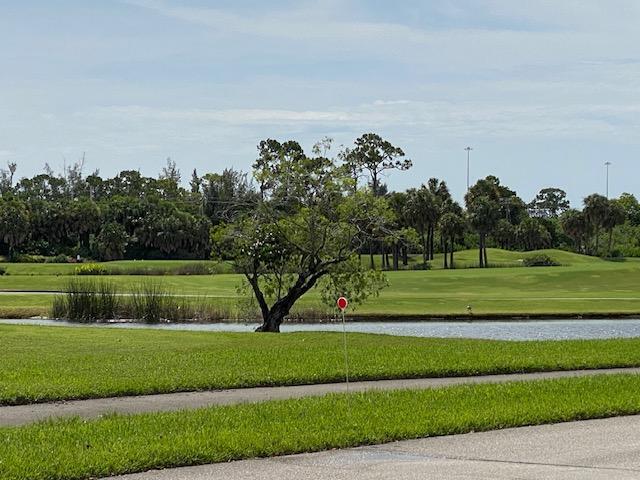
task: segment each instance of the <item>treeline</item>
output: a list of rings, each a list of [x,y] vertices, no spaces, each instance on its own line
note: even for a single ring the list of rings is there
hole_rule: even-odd
[[[0,253],[15,261],[64,260],[78,256],[102,260],[129,259],[185,259],[230,258],[228,240],[222,232],[263,200],[271,178],[285,179],[281,209],[287,210],[286,178],[293,172],[282,171],[257,174],[268,170],[274,152],[290,160],[280,164],[295,165],[296,159],[308,161],[298,143],[292,141],[283,143],[267,140],[260,143],[252,177],[232,169],[199,175],[194,169],[186,187],[174,162],[169,159],[157,178],[144,176],[134,170],[123,171],[111,178],[102,178],[97,172],[84,176],[82,161],[55,174],[47,165],[43,173],[15,181],[16,165],[0,170]],[[453,199],[445,182],[432,177],[419,187],[402,192],[390,192],[381,180],[392,170],[408,170],[413,166],[402,150],[374,134],[365,134],[337,155],[355,195],[362,196],[363,211],[353,213],[353,222],[366,231],[367,243],[357,248],[373,268],[396,269],[408,266],[410,254],[419,254],[422,260],[412,268],[428,268],[436,253],[444,253],[443,262],[447,269],[455,266],[454,251],[478,247],[478,266],[488,266],[487,246],[526,251],[547,248],[561,248],[591,255],[608,256],[640,256],[640,206],[634,196],[626,193],[612,201],[599,194],[588,195],[580,209],[571,208],[565,192],[559,188],[545,188],[528,203],[494,176],[483,178],[470,188],[462,206]],[[329,138],[313,147],[318,159],[326,157],[331,147]],[[375,219],[366,213],[375,211]]]
[[[48,167],[39,175],[13,182],[14,165],[0,172],[0,252],[17,261],[26,261],[41,257],[76,257],[112,260],[125,258],[152,259],[208,259],[211,252],[211,228],[231,215],[234,209],[246,208],[236,202],[232,205],[228,199],[247,198],[257,194],[250,188],[246,175],[230,170],[217,174],[207,174],[200,177],[194,169],[189,189],[182,187],[180,172],[170,159],[158,178],[146,177],[133,170],[123,171],[113,178],[101,178],[97,172],[87,176],[82,175],[82,163],[76,164],[57,175]]]

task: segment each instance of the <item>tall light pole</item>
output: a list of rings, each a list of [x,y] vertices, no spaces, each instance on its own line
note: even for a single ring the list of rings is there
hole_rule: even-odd
[[[473,150],[472,147],[468,146],[464,149],[467,153],[467,192],[469,191],[470,187],[470,174],[469,176],[470,169],[469,164],[470,166],[470,151]]]
[[[609,196],[609,167],[611,164],[612,163],[608,161],[604,164],[606,168],[606,197],[608,200]]]

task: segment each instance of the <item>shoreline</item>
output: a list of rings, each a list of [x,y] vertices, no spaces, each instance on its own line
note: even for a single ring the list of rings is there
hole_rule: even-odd
[[[640,312],[632,313],[610,313],[595,312],[591,313],[545,313],[523,314],[474,314],[470,315],[450,314],[431,315],[399,314],[362,314],[345,317],[346,323],[400,323],[404,322],[431,323],[447,322],[454,323],[497,322],[522,322],[576,320],[640,320]],[[0,312],[0,320],[30,320],[57,321],[78,324],[133,324],[156,325],[171,325],[188,324],[199,325],[222,324],[258,324],[262,322],[260,318],[248,319],[222,319],[218,321],[193,321],[173,322],[165,321],[150,323],[127,319],[118,319],[103,321],[77,322],[43,316],[32,315],[19,316],[15,311],[7,317]],[[282,324],[310,324],[339,324],[343,321],[337,318],[287,319]]]

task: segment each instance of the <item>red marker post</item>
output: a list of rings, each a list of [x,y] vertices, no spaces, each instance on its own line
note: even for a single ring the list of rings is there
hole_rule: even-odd
[[[336,303],[338,308],[344,313],[344,312],[348,305],[348,300],[344,297],[339,297]]]
[[[340,296],[337,300],[336,304],[342,315],[343,333],[344,356],[345,364],[345,370],[346,388],[348,394],[349,392],[349,371],[348,356],[347,345],[346,330],[345,315],[345,311],[348,305],[348,300],[344,296]]]

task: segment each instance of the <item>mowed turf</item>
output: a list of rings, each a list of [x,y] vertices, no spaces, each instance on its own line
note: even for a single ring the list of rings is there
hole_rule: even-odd
[[[21,404],[53,400],[160,393],[206,389],[341,382],[344,378],[342,336],[337,333],[293,333],[279,334],[225,333],[93,328],[89,327],[47,327],[0,325],[0,341],[2,345],[2,360],[0,364],[0,404]],[[459,339],[436,339],[363,334],[348,334],[350,375],[353,380],[456,376],[592,368],[640,366],[640,339],[517,342]]]
[[[67,480],[91,478],[162,468],[220,462],[255,457],[262,457],[381,443],[405,439],[461,433],[640,413],[640,375],[620,375],[492,385],[478,385],[419,391],[366,392],[348,396],[344,394],[321,397],[202,409],[189,411],[128,416],[111,416],[93,421],[77,419],[50,421],[24,427],[0,429],[0,480]]]
[[[476,315],[554,315],[625,314],[640,313],[640,258],[614,262],[556,250],[543,251],[563,264],[558,267],[528,267],[387,272],[389,286],[381,292],[380,297],[371,298],[363,305],[350,310],[350,314],[376,316],[456,316],[467,315],[467,305]],[[152,281],[158,282],[176,294],[206,296],[214,303],[229,305],[231,310],[236,309],[238,296],[237,289],[242,280],[241,275],[221,274],[219,275],[169,276],[151,277]],[[26,290],[55,291],[61,290],[70,277],[66,275],[20,275],[16,273],[23,266],[8,265],[9,275],[0,277],[0,290]],[[14,312],[19,308],[42,307],[43,298],[27,295],[26,299],[0,297],[0,314],[7,317],[3,310],[11,306]],[[514,265],[527,256],[538,252],[512,252],[490,249],[489,258],[493,264]],[[150,277],[120,275],[106,277],[125,291],[130,291]],[[296,308],[322,308],[317,291],[312,291],[300,300]],[[472,261],[477,251],[457,252],[458,259]],[[29,265],[33,270],[49,268],[45,265]]]

